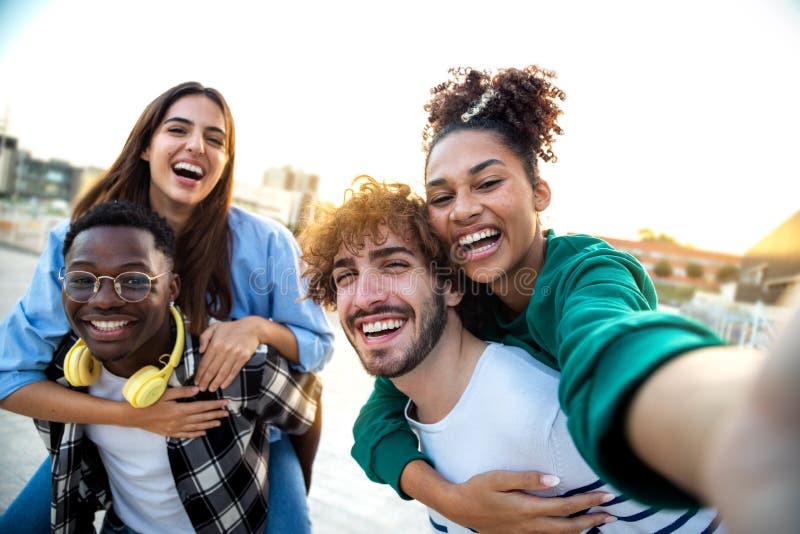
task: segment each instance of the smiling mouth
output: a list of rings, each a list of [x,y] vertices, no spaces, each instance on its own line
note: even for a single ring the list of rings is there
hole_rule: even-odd
[[[116,321],[89,321],[89,324],[94,328],[98,330],[106,332],[120,329],[130,323],[130,321],[123,321],[120,320]]]
[[[181,177],[196,181],[202,179],[204,175],[203,169],[199,166],[183,162],[179,162],[172,166],[174,173]]]
[[[461,237],[457,243],[460,249],[464,252],[471,254],[479,253],[489,249],[500,239],[500,232],[495,229],[486,229],[481,231]]]
[[[369,322],[361,325],[361,330],[365,337],[369,339],[376,338],[390,334],[398,330],[406,323],[407,319],[389,319],[389,320]]]

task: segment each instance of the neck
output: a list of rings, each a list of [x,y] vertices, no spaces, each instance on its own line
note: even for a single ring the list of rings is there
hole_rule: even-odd
[[[127,378],[146,365],[154,365],[159,368],[162,367],[161,356],[165,354],[170,355],[174,347],[174,341],[171,329],[171,314],[167,313],[163,323],[150,339],[135,351],[117,360],[106,362],[103,365],[112,373],[123,378]]]
[[[455,312],[452,308],[448,308],[448,320],[442,337],[425,359],[412,371],[402,376],[391,379],[394,385],[412,400],[415,410],[415,418],[423,423],[433,423],[445,417],[457,403],[469,383],[476,364],[486,345],[466,330]]]
[[[171,208],[167,210],[156,210],[160,215],[166,219],[176,236],[180,236],[185,228],[192,213],[192,207],[183,207],[183,209],[175,208]]]
[[[150,199],[149,197],[151,209],[166,219],[176,236],[180,236],[185,228],[194,210],[194,206],[175,202],[165,197],[154,194],[153,189],[151,184]]]
[[[531,297],[534,293],[538,279],[544,264],[547,241],[544,232],[537,229],[527,253],[518,264],[513,267],[506,276],[491,283],[492,290],[510,310],[515,317],[526,309]]]

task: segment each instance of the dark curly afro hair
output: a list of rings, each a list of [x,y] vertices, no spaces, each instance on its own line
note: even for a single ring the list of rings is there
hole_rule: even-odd
[[[450,133],[464,129],[487,130],[494,132],[520,157],[533,183],[538,181],[537,159],[555,162],[557,158],[551,148],[556,135],[564,134],[556,121],[562,112],[558,102],[565,100],[565,93],[550,82],[556,74],[532,65],[521,69],[513,68],[500,69],[495,73],[461,67],[449,69],[449,79],[431,90],[432,96],[424,108],[428,115],[428,122],[422,134],[424,150],[427,158],[436,143]]]

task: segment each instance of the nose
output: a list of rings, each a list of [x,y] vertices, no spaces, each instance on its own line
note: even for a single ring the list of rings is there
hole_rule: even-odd
[[[203,154],[205,151],[205,141],[201,132],[191,134],[187,141],[187,151],[198,154]]]
[[[370,270],[361,273],[355,285],[354,303],[356,307],[366,310],[379,303],[385,300],[387,293],[383,278],[377,270]]]
[[[465,193],[461,193],[456,195],[455,195],[449,215],[450,220],[454,222],[469,222],[480,213],[482,208],[480,203],[473,195]]]
[[[98,289],[90,300],[92,304],[100,308],[110,308],[122,305],[124,302],[116,292],[114,287],[115,281],[110,277],[102,276],[97,279]]]

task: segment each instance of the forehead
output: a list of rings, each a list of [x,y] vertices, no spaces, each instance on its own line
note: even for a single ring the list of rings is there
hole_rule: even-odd
[[[496,159],[503,162],[506,166],[521,165],[516,154],[502,142],[498,134],[485,130],[458,130],[442,138],[432,149],[429,156],[426,171],[426,178],[437,178],[439,174],[465,172],[477,165],[490,159]]]
[[[334,258],[334,265],[352,260],[356,260],[371,261],[376,258],[376,253],[384,252],[389,253],[395,250],[397,254],[411,255],[420,261],[422,258],[422,254],[419,250],[418,246],[384,227],[381,230],[381,235],[377,237],[378,243],[370,236],[365,236],[362,243],[364,247],[353,247],[355,251],[349,249],[343,242]]]
[[[162,122],[174,117],[180,117],[188,119],[194,122],[202,122],[204,126],[214,126],[224,130],[225,124],[225,117],[223,112],[219,105],[204,94],[194,94],[184,96],[175,101],[168,109],[164,117]]]
[[[76,236],[66,257],[67,263],[85,263],[110,266],[121,265],[131,265],[154,266],[166,260],[166,256],[160,251],[156,249],[153,235],[145,229],[123,226],[98,226],[84,230]]]

